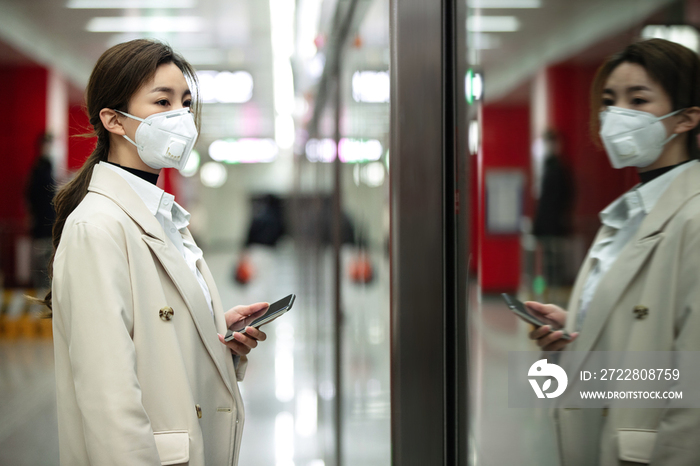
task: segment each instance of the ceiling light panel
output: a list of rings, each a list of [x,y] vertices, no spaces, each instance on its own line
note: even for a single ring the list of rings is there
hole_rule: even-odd
[[[86,30],[93,32],[198,32],[202,30],[204,25],[204,20],[200,17],[186,16],[181,17],[173,16],[157,16],[153,17],[96,17],[91,19],[86,26]]]
[[[543,5],[541,0],[468,0],[468,6],[472,8],[487,9],[526,9],[539,8]]]
[[[66,4],[66,8],[73,9],[164,9],[187,8],[194,8],[197,4],[197,0],[71,0]]]
[[[388,71],[357,71],[353,73],[352,82],[352,90],[353,98],[356,102],[379,103],[387,103],[390,99],[390,77]]]
[[[495,49],[500,47],[502,42],[501,37],[493,34],[485,33],[473,33],[469,35],[468,41],[469,45],[472,49],[485,50],[490,50]]]
[[[238,71],[234,72],[201,70],[196,73],[199,81],[201,97],[204,103],[244,103],[250,101],[253,96],[254,84],[252,75],[246,71]]]
[[[467,29],[471,32],[514,32],[520,30],[520,22],[516,16],[472,16],[467,19]]]
[[[693,26],[687,25],[647,25],[642,31],[641,35],[643,39],[659,38],[680,44],[692,50],[697,53],[700,51],[700,34]]]

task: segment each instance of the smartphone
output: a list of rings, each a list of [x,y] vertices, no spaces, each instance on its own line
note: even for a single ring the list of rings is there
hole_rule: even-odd
[[[245,333],[245,328],[249,326],[258,328],[264,324],[268,323],[290,310],[295,300],[295,294],[290,294],[290,295],[278,301],[273,303],[267,308],[249,316],[245,319],[234,324],[229,328],[224,338],[226,342],[234,339],[233,334],[235,332]]]
[[[554,330],[560,330],[564,333],[561,339],[570,340],[571,336],[556,322],[537,313],[528,308],[525,304],[506,293],[502,293],[502,296],[509,308],[517,315],[524,320],[538,327],[548,325]]]

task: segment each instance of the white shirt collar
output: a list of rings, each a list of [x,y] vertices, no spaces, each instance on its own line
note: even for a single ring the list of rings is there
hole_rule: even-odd
[[[176,228],[179,230],[188,226],[189,224],[190,215],[187,211],[174,201],[174,196],[166,192],[155,185],[125,170],[118,166],[105,162],[100,162],[101,165],[109,168],[122,176],[143,201],[149,211],[156,217],[159,212],[165,217],[172,221]]]
[[[645,215],[651,211],[666,190],[677,176],[694,164],[699,162],[695,160],[676,167],[660,176],[643,185],[638,184],[618,198],[605,208],[599,215],[602,223],[608,226],[616,229],[620,229],[628,219],[640,212],[644,212]]]

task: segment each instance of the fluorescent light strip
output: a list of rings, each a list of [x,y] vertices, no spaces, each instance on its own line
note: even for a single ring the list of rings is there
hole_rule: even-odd
[[[649,25],[644,27],[641,34],[642,38],[646,39],[655,38],[659,38],[680,44],[692,50],[697,53],[700,49],[700,34],[693,26],[683,25],[673,25],[669,26],[661,25]]]
[[[293,117],[295,105],[295,93],[293,75],[290,59],[294,51],[294,34],[295,0],[269,0],[270,10],[270,17],[273,81],[273,98],[275,113],[275,139],[280,149],[287,150],[292,148],[295,138],[295,127]]]
[[[378,140],[372,139],[366,140],[350,138],[342,138],[340,142],[340,159],[342,163],[357,163],[380,160],[383,149],[381,144]],[[306,158],[311,162],[318,162],[329,163],[334,161],[336,156],[335,143],[333,139],[310,139],[306,145]]]
[[[73,9],[161,9],[192,8],[197,5],[197,0],[71,0],[66,4],[66,8]]]
[[[495,49],[501,46],[501,37],[497,35],[486,33],[471,33],[468,38],[470,47],[474,49],[483,50],[488,50]]]
[[[352,90],[353,98],[356,102],[377,103],[388,103],[390,99],[390,79],[388,71],[355,71],[352,77]]]
[[[470,16],[467,21],[467,29],[471,32],[514,32],[520,30],[520,23],[517,17],[513,16]]]
[[[202,30],[204,25],[202,18],[188,16],[184,17],[162,16],[156,17],[96,17],[91,19],[86,26],[86,30],[93,32],[197,32]]]
[[[266,163],[273,162],[277,157],[279,150],[275,141],[271,139],[240,138],[242,139],[222,139],[212,142],[208,151],[210,157],[216,161],[230,164],[241,163]]]
[[[221,72],[208,70],[199,70],[197,75],[200,85],[200,94],[201,98],[204,103],[244,103],[250,101],[253,95],[254,86],[254,82],[251,74],[245,71],[230,72],[226,71]],[[186,51],[184,54],[186,58],[191,59]]]
[[[487,9],[527,9],[540,8],[542,4],[541,0],[469,0],[468,6],[472,8]]]

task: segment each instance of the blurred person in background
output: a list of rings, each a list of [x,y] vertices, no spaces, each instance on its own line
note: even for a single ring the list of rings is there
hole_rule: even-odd
[[[29,176],[26,187],[25,195],[27,202],[31,224],[30,229],[32,240],[31,273],[32,287],[42,290],[48,289],[51,285],[47,268],[50,259],[53,252],[52,241],[52,229],[55,219],[55,211],[53,205],[53,200],[56,190],[56,185],[53,175],[53,166],[50,156],[51,144],[53,140],[52,136],[48,133],[39,137],[37,141],[37,156]]]
[[[161,168],[183,168],[198,135],[199,106],[195,73],[189,64],[168,46],[152,40],[135,40],[112,47],[100,57],[93,70],[86,91],[87,112],[97,138],[96,148],[76,175],[55,197],[57,217],[53,232],[52,291],[44,300],[53,312],[55,367],[57,386],[60,459],[63,466],[184,464],[193,465],[236,465],[245,418],[237,381],[243,379],[247,353],[266,337],[263,332],[250,327],[225,344],[222,335],[230,325],[268,308],[267,303],[239,306],[224,312],[214,281],[187,227],[189,214],[155,184]]]
[[[533,226],[533,235],[537,238],[542,250],[542,271],[548,291],[556,290],[565,285],[565,269],[564,246],[565,239],[571,234],[571,217],[573,205],[573,182],[568,168],[562,159],[560,141],[556,132],[550,129],[544,135],[545,158],[539,199]],[[550,300],[554,299],[551,291],[548,295]]]
[[[279,196],[272,194],[267,194],[260,198],[251,200],[253,211],[252,218],[248,230],[247,238],[238,261],[233,270],[233,279],[240,284],[246,284],[254,277],[255,271],[250,254],[250,247],[254,244],[275,247],[282,236],[286,234],[286,227],[284,217],[283,201]]]
[[[634,43],[608,59],[599,69],[592,86],[592,127],[599,134],[613,168],[636,167],[641,182],[600,212],[602,225],[579,272],[567,310],[548,303],[526,302],[530,308],[558,322],[573,338],[569,340],[562,339],[563,332],[547,326],[540,327],[529,334],[545,351],[560,351],[559,363],[566,371],[573,362],[573,351],[700,351],[700,170],[698,142],[700,115],[700,61],[694,52],[678,44],[659,39]],[[608,409],[554,409],[562,466],[624,465],[641,464],[675,466],[700,464],[700,409],[621,409],[613,406]],[[569,389],[558,401],[576,395]]]

